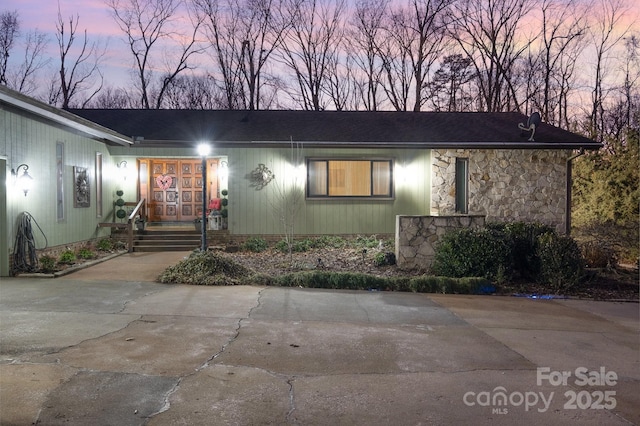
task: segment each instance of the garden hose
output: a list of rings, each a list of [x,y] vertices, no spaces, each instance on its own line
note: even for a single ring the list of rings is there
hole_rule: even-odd
[[[13,261],[13,272],[35,272],[38,268],[38,260],[36,252],[35,240],[33,236],[31,220],[33,220],[45,239],[45,249],[48,244],[46,236],[31,214],[27,212],[23,212],[19,214],[19,219],[14,246]]]

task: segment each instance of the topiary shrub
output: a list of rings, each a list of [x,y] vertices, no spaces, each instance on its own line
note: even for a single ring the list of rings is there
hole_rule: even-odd
[[[538,237],[538,243],[536,253],[541,263],[539,281],[548,286],[552,292],[566,292],[579,284],[584,272],[584,264],[579,247],[576,242],[572,238],[565,236],[560,236],[554,233],[547,233]]]

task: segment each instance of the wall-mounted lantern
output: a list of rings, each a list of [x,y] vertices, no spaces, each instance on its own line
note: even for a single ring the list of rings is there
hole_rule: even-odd
[[[31,189],[33,185],[33,178],[28,172],[29,166],[25,164],[21,164],[14,170],[13,168],[11,171],[12,176],[14,177],[14,181],[16,185],[19,189],[23,191],[26,198],[28,193]],[[23,172],[24,173],[20,174],[20,169],[23,168]]]
[[[127,161],[122,160],[124,161],[120,161],[117,165],[117,168],[120,170],[124,180],[126,180],[128,174]]]

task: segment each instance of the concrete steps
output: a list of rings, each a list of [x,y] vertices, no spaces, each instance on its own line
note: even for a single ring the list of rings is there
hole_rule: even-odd
[[[186,230],[152,230],[138,231],[134,234],[133,249],[134,252],[151,252],[174,251],[191,251],[201,246],[201,233],[194,230]]]
[[[132,252],[153,252],[176,251],[193,251],[201,246],[201,231],[195,230],[193,226],[173,226],[169,227],[165,226],[149,226],[144,230],[134,230]],[[224,246],[228,238],[228,231],[207,231],[207,247]],[[126,239],[125,234],[121,231],[115,231],[120,234]]]

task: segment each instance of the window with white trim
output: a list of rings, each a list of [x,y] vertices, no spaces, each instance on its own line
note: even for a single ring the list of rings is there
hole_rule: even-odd
[[[393,198],[393,161],[389,159],[373,159],[369,160],[357,159],[307,159],[307,198],[342,198],[346,197],[369,198]]]

